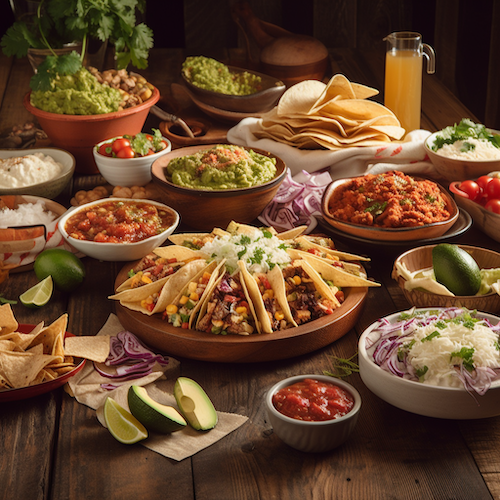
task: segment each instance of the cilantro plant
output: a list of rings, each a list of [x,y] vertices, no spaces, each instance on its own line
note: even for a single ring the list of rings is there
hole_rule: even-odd
[[[149,51],[153,45],[153,31],[143,23],[136,24],[136,11],[145,12],[146,0],[40,0],[36,11],[28,22],[16,21],[3,36],[0,43],[4,54],[8,56],[25,57],[29,48],[53,50],[62,47],[63,43],[82,41],[84,48],[88,39],[96,39],[114,44],[118,69],[125,68],[130,64],[140,69],[146,68]],[[59,61],[54,53],[55,58],[47,64],[53,70],[70,71],[75,68],[75,59]]]

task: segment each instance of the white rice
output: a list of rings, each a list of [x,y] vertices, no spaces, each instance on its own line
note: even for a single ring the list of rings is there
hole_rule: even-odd
[[[442,156],[456,159],[471,160],[500,160],[500,149],[495,146],[489,141],[485,139],[480,139],[470,138],[466,140],[457,141],[452,144],[445,144],[435,152]],[[466,151],[460,151],[463,147],[464,143],[474,144],[476,148]]]
[[[0,228],[14,227],[35,225],[42,224],[47,226],[56,219],[56,215],[49,211],[45,211],[45,203],[39,199],[36,203],[28,203],[22,204],[16,209],[5,208],[0,210]]]

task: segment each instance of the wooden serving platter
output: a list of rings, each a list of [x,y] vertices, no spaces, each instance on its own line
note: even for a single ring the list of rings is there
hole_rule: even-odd
[[[123,327],[134,334],[148,345],[172,356],[204,361],[235,363],[251,363],[286,359],[306,354],[327,346],[345,335],[354,327],[361,313],[368,292],[368,288],[344,288],[345,302],[332,314],[298,327],[271,334],[257,334],[246,336],[226,336],[214,335],[189,329],[176,328],[161,319],[161,315],[149,316],[126,308],[120,304],[116,303],[116,313]],[[132,266],[128,264],[122,269],[116,278],[115,289],[127,278],[127,273]]]

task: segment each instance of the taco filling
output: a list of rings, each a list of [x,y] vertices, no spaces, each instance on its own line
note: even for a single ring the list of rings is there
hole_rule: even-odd
[[[158,256],[154,253],[150,253],[143,258],[134,268],[129,271],[129,277],[132,278],[129,283],[130,288],[136,288],[159,280],[173,274],[181,267],[185,265],[186,261],[180,261],[176,258],[166,258]]]
[[[287,299],[294,319],[298,325],[303,324],[333,313],[335,309],[339,306],[339,302],[324,296],[320,293],[314,281],[301,266],[295,266],[291,265],[286,267],[282,270],[285,282],[285,287]]]
[[[196,327],[199,330],[209,333],[226,335],[227,334],[233,334],[248,335],[253,333],[256,329],[255,321],[253,317],[252,308],[246,296],[240,273],[231,275],[226,271],[222,277],[217,283],[212,294],[208,297],[204,309],[204,313],[200,318]]]

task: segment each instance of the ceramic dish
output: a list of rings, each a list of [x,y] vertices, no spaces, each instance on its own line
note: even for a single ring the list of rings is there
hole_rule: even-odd
[[[457,188],[459,187],[460,181],[455,181],[450,184],[450,190],[454,195],[455,200],[458,206],[468,211],[472,217],[475,225],[476,225],[487,235],[496,241],[500,243],[500,215],[488,210],[483,206],[476,202],[462,196]]]
[[[465,389],[434,386],[401,378],[382,369],[373,360],[374,347],[367,347],[367,339],[372,331],[379,323],[375,322],[366,329],[359,339],[358,350],[359,369],[361,378],[367,387],[376,395],[388,403],[403,410],[424,416],[448,419],[472,419],[487,418],[500,415],[500,381],[495,381],[484,396],[471,396]],[[488,318],[495,325],[500,319],[487,313],[478,313],[480,317]],[[384,318],[392,323],[396,321],[401,313],[397,312]]]
[[[432,268],[432,251],[435,245],[426,245],[409,250],[399,256],[395,261],[392,276],[398,283],[409,303],[414,306],[419,307],[431,307],[435,306],[444,307],[465,307],[472,310],[478,310],[493,313],[500,311],[500,296],[496,292],[492,292],[485,295],[475,296],[454,296],[440,295],[422,290],[418,289],[413,289],[409,290],[405,289],[405,279],[397,273],[397,264],[404,264],[410,272],[414,272],[425,269]],[[496,268],[500,268],[500,253],[490,250],[472,246],[462,245],[458,245],[463,249],[467,251],[474,259],[478,264],[481,269]]]
[[[298,327],[268,334],[256,334],[247,336],[233,335],[215,335],[189,329],[174,327],[161,318],[161,314],[150,316],[126,308],[120,304],[116,303],[116,313],[123,327],[133,333],[150,346],[170,355],[196,360],[218,362],[249,363],[291,358],[314,351],[332,343],[348,333],[355,325],[361,313],[367,294],[367,288],[345,288],[345,301],[334,313]],[[128,278],[128,273],[133,264],[123,267],[116,279],[115,289]]]
[[[82,370],[85,365],[86,360],[84,359],[75,358],[76,365],[74,369],[55,379],[38,384],[21,388],[11,389],[0,391],[0,403],[14,401],[31,398],[51,391],[62,386],[72,377]],[[17,330],[23,333],[30,333],[36,325],[19,324]],[[66,332],[64,337],[74,336],[72,333]]]
[[[170,227],[158,234],[138,242],[128,243],[119,243],[97,242],[77,239],[70,236],[66,229],[66,225],[70,217],[79,212],[85,212],[97,205],[110,201],[129,203],[131,200],[126,198],[112,198],[109,200],[99,200],[92,202],[70,209],[60,220],[58,226],[63,237],[66,242],[80,252],[87,256],[103,261],[131,261],[142,258],[154,249],[162,245],[168,237],[176,228],[180,221],[180,216],[176,211],[162,203],[150,200],[132,200],[135,202],[143,202],[154,205],[159,208],[172,213],[174,220]]]
[[[432,150],[435,139],[441,132],[437,132],[430,135],[426,140],[424,144],[425,150],[438,173],[449,181],[461,181],[469,179],[475,179],[481,176],[500,169],[500,160],[466,160],[446,157],[438,154]],[[500,133],[496,131],[491,131],[495,133]]]
[[[329,201],[335,190],[345,183],[350,182],[353,178],[335,180],[327,186],[323,195],[321,203],[321,209],[324,220],[332,227],[344,233],[369,240],[374,241],[396,242],[434,238],[439,237],[446,233],[455,223],[459,216],[459,210],[454,200],[451,196],[442,186],[438,185],[447,204],[447,208],[451,214],[449,219],[445,221],[433,223],[415,227],[393,228],[387,228],[372,226],[368,226],[346,222],[333,217],[330,213],[328,207]]]
[[[0,195],[8,194],[11,195],[29,195],[38,196],[50,199],[56,198],[64,189],[69,182],[73,175],[75,170],[75,158],[70,152],[57,148],[47,147],[49,148],[43,148],[23,150],[14,149],[12,150],[0,150],[0,159],[4,159],[39,153],[50,156],[56,161],[63,165],[63,173],[56,178],[37,184],[29,186],[16,188],[6,187],[0,186]]]
[[[226,227],[233,219],[243,223],[253,222],[273,198],[286,175],[287,167],[281,159],[272,154],[255,148],[251,148],[254,152],[271,157],[276,159],[277,172],[274,178],[266,183],[246,188],[219,190],[203,190],[184,187],[176,185],[167,180],[165,173],[168,163],[175,158],[192,155],[200,151],[208,150],[216,145],[199,145],[176,149],[156,160],[152,166],[152,175],[153,181],[158,187],[161,193],[162,200],[181,214],[182,222],[198,231],[211,230],[215,227]],[[203,211],[203,217],[200,217],[200,206]]]
[[[277,383],[266,393],[265,402],[268,417],[274,432],[281,440],[291,447],[300,451],[317,453],[329,451],[343,444],[350,436],[354,430],[358,419],[362,403],[360,394],[354,387],[345,381],[322,375],[309,374],[290,377]],[[275,393],[284,388],[308,378],[333,384],[350,393],[354,400],[354,407],[345,415],[332,420],[320,421],[305,421],[292,418],[282,414],[274,406],[272,400]]]
[[[230,73],[237,74],[245,72],[260,76],[262,88],[259,92],[247,95],[229,95],[200,88],[193,84],[182,71],[181,75],[185,84],[191,93],[195,96],[198,101],[215,108],[231,112],[246,113],[265,112],[272,108],[277,102],[286,89],[284,83],[273,77],[253,71],[235,67],[229,66]]]

